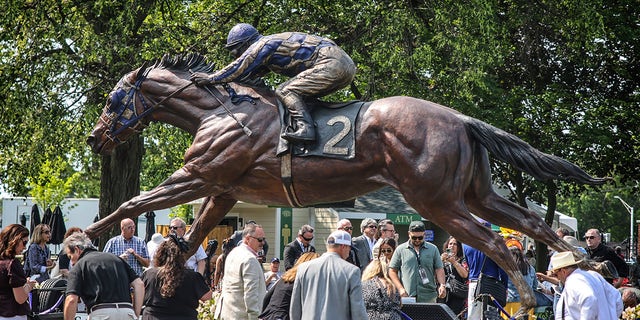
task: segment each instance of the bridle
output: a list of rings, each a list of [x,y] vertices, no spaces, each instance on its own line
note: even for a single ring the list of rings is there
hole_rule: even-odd
[[[146,78],[151,68],[147,68],[132,86],[127,80],[123,80],[125,86],[120,86],[111,97],[111,103],[103,109],[102,115],[100,117],[100,121],[109,129],[105,132],[105,136],[110,140],[117,144],[122,142],[117,136],[126,130],[130,130],[136,133],[142,132],[148,125],[149,121],[144,120],[147,115],[156,110],[166,101],[171,98],[180,93],[193,84],[192,81],[184,85],[158,102],[150,106],[147,102],[144,95],[140,90],[142,83]],[[138,112],[136,105],[136,98],[139,99],[142,105],[142,112]],[[119,123],[120,127],[116,128]]]
[[[100,121],[109,129],[105,132],[105,136],[117,145],[123,142],[117,136],[126,130],[130,130],[136,133],[141,133],[148,125],[149,121],[144,121],[145,117],[158,108],[166,101],[171,98],[180,93],[193,84],[193,82],[187,83],[158,102],[150,106],[146,101],[144,94],[140,90],[142,83],[146,79],[151,68],[146,68],[133,85],[123,79],[125,86],[119,86],[111,98],[111,103],[103,109]],[[218,101],[225,111],[241,128],[247,136],[251,136],[251,130],[245,125],[231,112],[227,106],[228,100],[224,100],[217,90],[212,91],[205,86],[206,91]],[[136,96],[142,104],[142,112],[138,113],[138,109],[136,106]],[[226,87],[227,91],[234,89]],[[256,104],[250,98],[252,104]],[[116,128],[119,123],[120,127]]]

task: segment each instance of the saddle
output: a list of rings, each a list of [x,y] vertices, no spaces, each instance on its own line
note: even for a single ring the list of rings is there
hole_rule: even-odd
[[[355,155],[355,125],[359,112],[362,107],[371,103],[356,100],[347,102],[333,103],[325,102],[315,99],[308,99],[304,102],[312,106],[312,115],[316,128],[317,140],[311,143],[293,143],[281,137],[291,123],[290,111],[276,98],[281,129],[279,136],[279,141],[276,150],[276,156],[282,156],[290,151],[292,156],[316,156],[343,159],[353,159]],[[254,100],[260,98],[237,93],[230,85],[223,85],[230,97],[231,103],[236,104],[246,101],[255,104]]]
[[[317,140],[311,143],[293,143],[281,137],[290,124],[289,110],[278,100],[278,106],[279,118],[281,126],[280,136],[278,145],[276,149],[276,155],[281,156],[290,151],[294,157],[316,156],[343,159],[353,159],[355,156],[355,125],[358,114],[362,107],[371,102],[355,101],[336,103],[329,103],[316,100],[310,100],[304,102],[313,106],[312,116],[316,127]]]

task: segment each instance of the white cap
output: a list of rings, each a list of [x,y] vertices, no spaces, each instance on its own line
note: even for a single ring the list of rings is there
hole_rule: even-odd
[[[338,230],[333,232],[328,236],[327,240],[327,244],[333,245],[334,244],[351,246],[351,238],[350,234],[346,232],[341,230]]]
[[[163,242],[164,238],[163,238],[162,234],[158,233],[154,233],[151,238],[151,242],[156,243],[154,244],[159,244]]]

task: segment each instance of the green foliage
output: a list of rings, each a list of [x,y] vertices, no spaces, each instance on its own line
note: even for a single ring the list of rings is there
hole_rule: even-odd
[[[193,210],[193,206],[188,204],[182,204],[171,208],[169,215],[170,218],[180,218],[189,224],[193,221],[194,215]]]
[[[34,202],[41,206],[43,209],[48,208],[54,209],[56,206],[60,206],[65,203],[65,199],[71,191],[73,186],[79,180],[80,172],[73,172],[66,161],[60,157],[52,161],[46,160],[42,165],[37,176],[30,181],[31,195],[34,199]]]
[[[371,1],[282,0],[257,2],[231,0],[163,1],[103,1],[8,0],[0,13],[0,142],[0,182],[13,195],[27,195],[46,162],[70,158],[68,169],[81,174],[69,195],[99,197],[99,183],[109,170],[101,167],[101,157],[92,154],[83,142],[99,115],[107,94],[124,74],[167,53],[202,52],[220,68],[232,61],[224,46],[228,30],[238,22],[249,22],[265,34],[294,30],[324,35],[336,41],[351,55],[359,68],[353,85],[330,96],[327,100],[372,99],[395,95],[406,95],[431,100],[491,123],[518,136],[543,151],[569,159],[596,175],[617,177],[616,186],[634,185],[640,178],[639,98],[640,70],[637,54],[640,38],[640,8],[635,1],[541,1],[451,0]],[[143,132],[145,150],[140,173],[141,188],[148,191],[181,166],[183,155],[191,140],[187,134],[161,124],[154,124]],[[609,201],[603,190],[559,182],[559,208],[580,217],[581,226],[621,217],[593,218],[612,208],[597,205]],[[513,199],[521,203],[525,196],[547,203],[556,186],[535,181],[508,166],[493,163],[495,179],[515,188]],[[266,81],[275,87],[286,78],[269,74]],[[639,197],[636,187],[627,194],[630,199]],[[623,226],[617,231],[611,226],[615,237],[624,235]]]

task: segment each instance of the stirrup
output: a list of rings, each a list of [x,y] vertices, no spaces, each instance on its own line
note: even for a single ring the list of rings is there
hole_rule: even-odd
[[[316,140],[315,133],[310,134],[308,133],[304,135],[301,132],[301,130],[299,130],[295,132],[285,132],[281,137],[291,142],[298,142],[303,143],[308,142],[312,142]]]
[[[297,126],[297,130],[292,132],[288,130],[282,134],[282,138],[283,138],[291,142],[298,142],[302,143],[307,142],[312,142],[316,140],[316,134],[315,129],[312,124],[302,121],[298,121]]]

